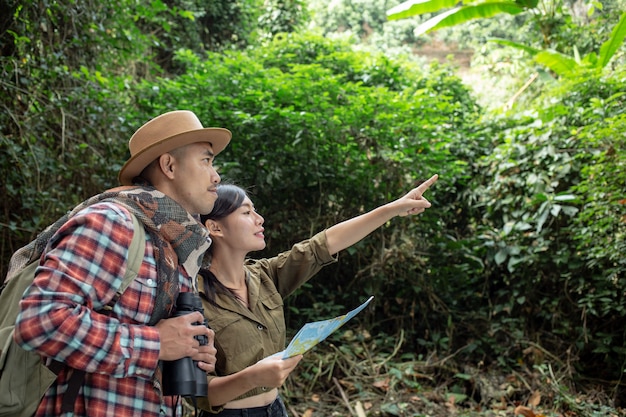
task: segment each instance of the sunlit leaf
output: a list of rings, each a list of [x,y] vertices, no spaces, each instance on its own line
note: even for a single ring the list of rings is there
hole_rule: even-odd
[[[506,260],[507,256],[507,251],[504,249],[502,249],[498,251],[495,256],[495,260],[498,265],[500,265]]]
[[[538,211],[539,211],[540,215],[537,221],[537,225],[536,230],[538,234],[542,229],[547,219],[549,214],[549,210],[547,206],[548,202],[544,202],[540,207]]]
[[[534,59],[538,63],[545,66],[560,76],[567,76],[573,74],[579,66],[578,65],[575,60],[559,52],[544,50],[535,55]]]
[[[598,57],[595,52],[591,52],[589,53],[583,57],[582,64],[587,65],[593,67],[601,68],[598,64]]]
[[[458,25],[474,19],[483,18],[489,18],[501,13],[506,13],[514,15],[524,11],[524,8],[513,2],[495,2],[493,3],[484,3],[476,5],[458,7],[440,14],[418,26],[414,32],[415,36],[419,36],[428,32],[446,27]]]
[[[558,204],[554,204],[551,208],[550,210],[550,214],[555,217],[560,213],[562,206]]]
[[[388,21],[389,20],[395,20],[402,19],[427,13],[431,13],[452,7],[458,4],[458,0],[409,0],[394,7],[386,11]]]
[[[504,46],[508,46],[522,50],[528,53],[533,56],[537,54],[542,50],[535,48],[515,42],[509,40],[498,38],[493,38],[488,41],[495,43],[500,44]]]
[[[567,194],[563,195],[559,195],[554,197],[554,200],[557,201],[568,201],[575,200],[577,197],[574,195],[570,194]]]
[[[516,4],[517,3],[527,8],[536,8],[539,2],[538,0],[516,0]]]
[[[619,23],[614,27],[610,37],[601,47],[599,56],[598,65],[600,68],[604,68],[618,49],[623,42],[626,35],[626,12],[622,14]]]
[[[562,209],[563,213],[571,217],[577,214],[579,210],[577,207],[571,206],[562,206]]]

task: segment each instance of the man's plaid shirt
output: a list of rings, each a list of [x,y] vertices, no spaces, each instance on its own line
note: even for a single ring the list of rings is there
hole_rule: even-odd
[[[51,240],[44,254],[33,284],[20,303],[21,311],[16,324],[15,339],[23,347],[87,372],[84,383],[75,402],[75,416],[107,417],[172,415],[171,398],[166,397],[163,405],[153,385],[152,378],[157,367],[160,345],[158,330],[148,325],[155,300],[157,275],[152,243],[148,238],[143,262],[138,276],[122,295],[109,316],[98,313],[112,298],[121,284],[126,269],[128,249],[132,239],[133,221],[126,209],[112,203],[99,203],[85,209],[69,220]],[[68,370],[65,369],[45,395],[35,416],[61,416],[62,394],[67,390]],[[190,278],[179,266],[180,291],[190,291]],[[178,405],[177,416],[182,411]]]

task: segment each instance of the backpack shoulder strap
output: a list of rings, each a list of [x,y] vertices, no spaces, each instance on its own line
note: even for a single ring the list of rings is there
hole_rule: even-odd
[[[102,309],[106,312],[110,312],[124,292],[137,276],[143,261],[146,243],[146,235],[144,227],[134,214],[130,213],[133,220],[133,227],[134,233],[128,253],[127,268],[122,283],[113,299]]]
[[[138,275],[144,257],[146,242],[146,235],[144,227],[140,222],[135,215],[131,213],[133,221],[133,236],[128,253],[127,268],[121,285],[112,299],[103,309],[104,314],[109,314],[123,293]],[[74,403],[84,379],[85,371],[82,370],[72,369],[73,374],[69,377],[67,390],[63,396],[62,407],[63,412],[74,412]],[[53,360],[50,368],[57,374],[64,364]]]
[[[45,392],[54,381],[59,371],[66,365],[53,360],[47,368],[38,354],[24,350],[15,343],[13,336],[15,321],[19,311],[19,302],[26,288],[32,283],[40,259],[37,258],[16,269],[9,280],[5,281],[1,292],[0,305],[0,410],[0,415],[6,415],[1,412],[6,410],[12,415],[32,415]],[[146,232],[144,226],[133,214],[133,236],[128,253],[127,269],[122,284],[114,297],[102,311],[105,314],[109,313],[122,294],[137,276],[144,258],[146,243]],[[66,411],[73,411],[76,397],[85,375],[84,371],[72,369],[68,384],[68,390],[63,394],[62,409]]]

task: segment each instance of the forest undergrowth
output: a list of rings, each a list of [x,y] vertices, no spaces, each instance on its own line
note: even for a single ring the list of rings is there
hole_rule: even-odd
[[[571,359],[556,357],[537,345],[531,344],[526,353],[529,358],[546,358],[544,362],[531,365],[520,363],[519,369],[508,369],[497,365],[497,361],[488,366],[483,363],[470,364],[456,355],[440,356],[434,353],[425,358],[415,358],[412,354],[401,353],[402,335],[399,335],[397,345],[387,352],[370,348],[367,341],[355,340],[353,332],[347,331],[340,337],[351,341],[324,342],[307,353],[281,389],[290,417],[392,417],[458,417],[626,417],[626,408],[614,406],[617,394],[610,391],[610,383],[602,381],[578,380]],[[193,416],[193,410],[188,410],[187,416]]]
[[[578,380],[571,358],[558,358],[533,343],[529,345],[526,359],[535,359],[535,364],[521,361],[517,370],[499,366],[497,360],[488,365],[481,362],[473,364],[455,354],[441,356],[433,353],[423,359],[411,354],[401,353],[402,335],[399,335],[397,345],[388,351],[370,348],[368,342],[358,341],[331,343],[325,342],[308,352],[283,387],[282,393],[292,417],[428,416],[433,417],[456,416],[499,416],[550,417],[599,416],[616,417],[626,416],[626,408],[613,407],[617,400],[608,382]],[[346,331],[341,338],[353,337],[352,331]]]

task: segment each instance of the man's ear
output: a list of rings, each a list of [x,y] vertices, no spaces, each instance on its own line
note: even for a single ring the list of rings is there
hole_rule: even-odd
[[[173,179],[174,171],[175,158],[171,153],[166,153],[159,156],[158,161],[158,165],[161,171],[164,175],[170,179]]]

